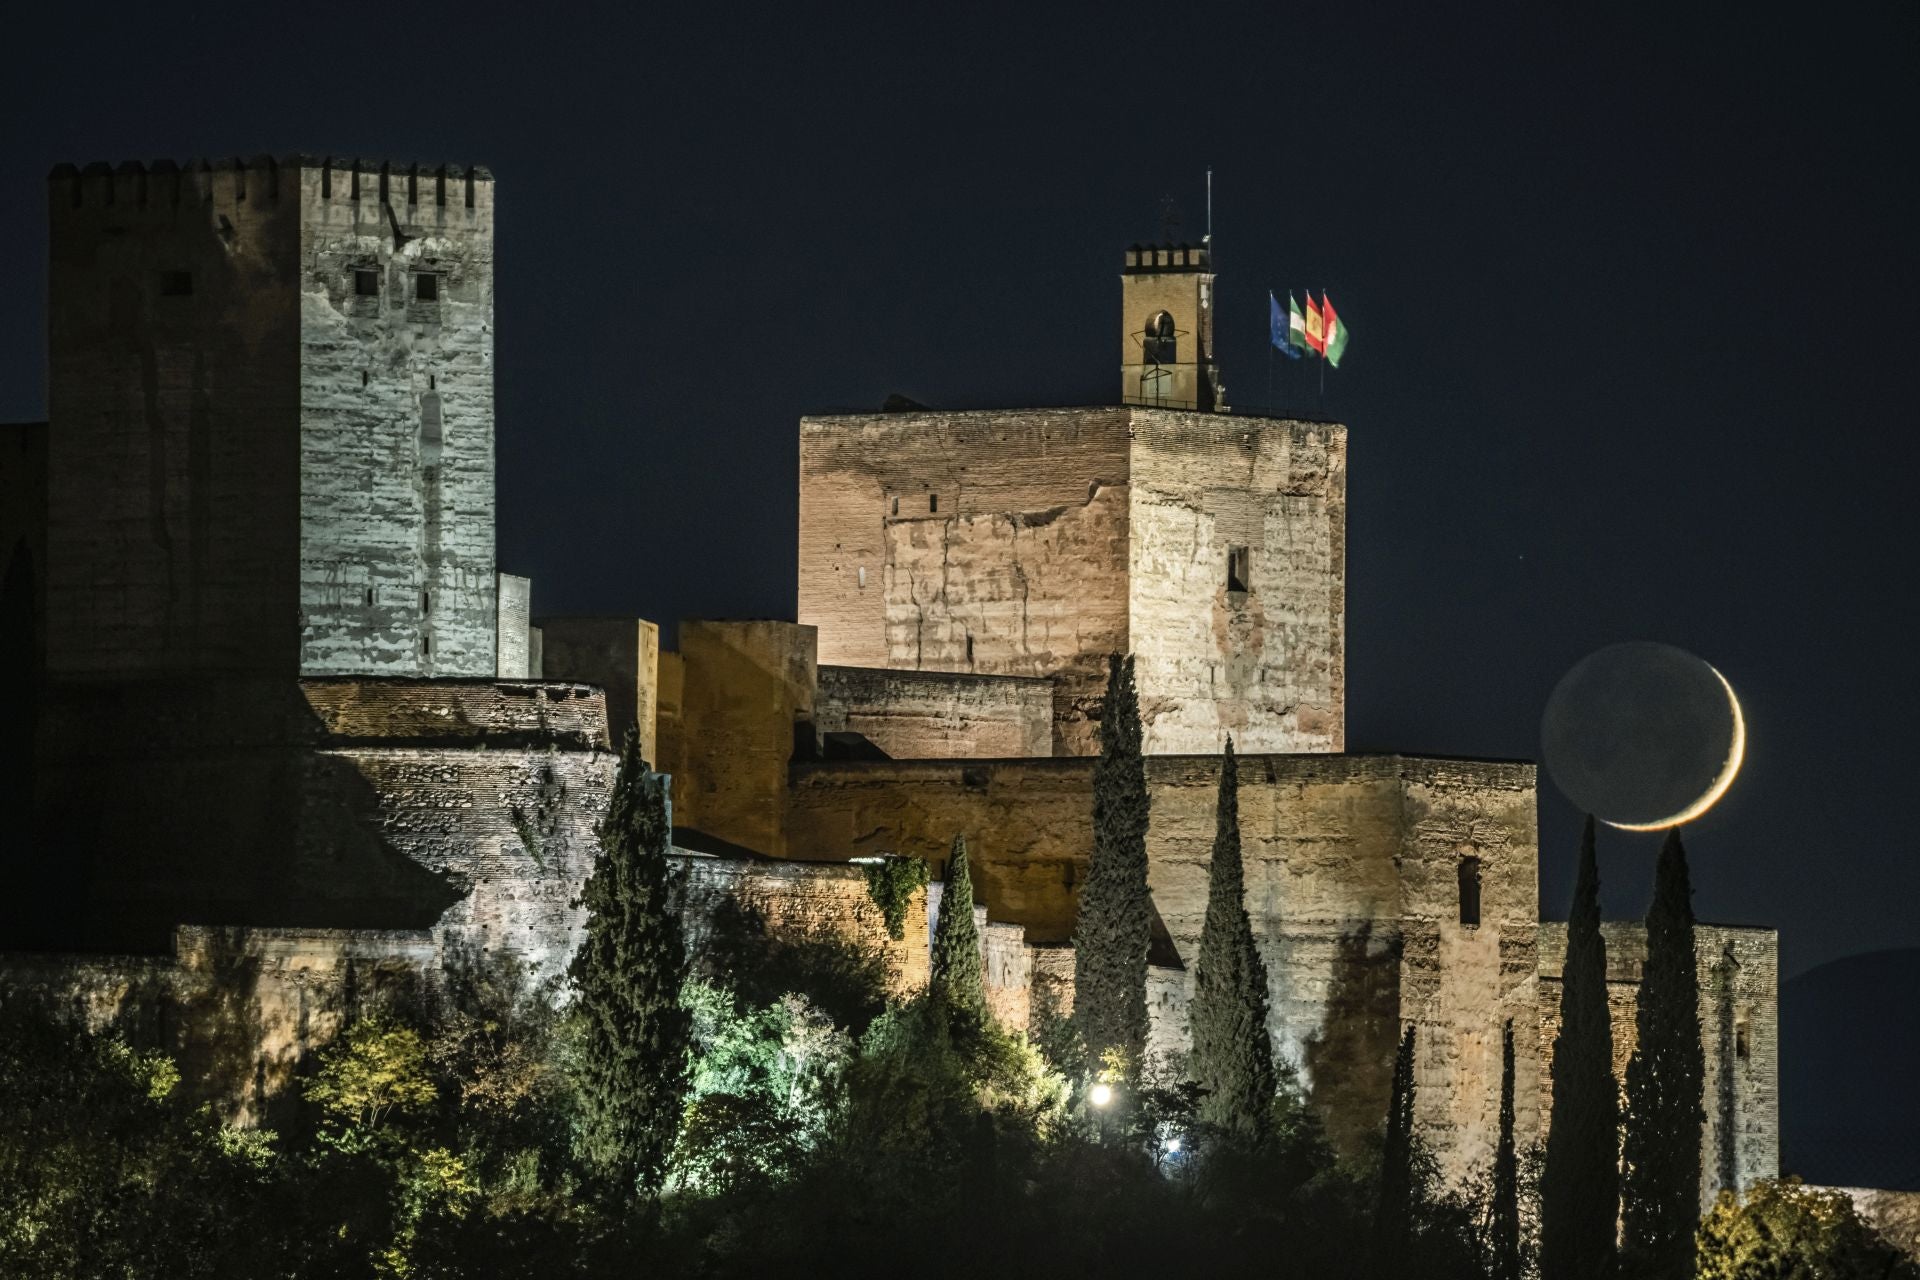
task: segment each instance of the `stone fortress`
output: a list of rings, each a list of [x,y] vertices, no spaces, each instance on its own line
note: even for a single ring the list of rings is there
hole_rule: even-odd
[[[1381,1123],[1400,1027],[1417,1026],[1418,1121],[1450,1177],[1468,1177],[1492,1158],[1504,1022],[1518,1028],[1519,1139],[1541,1134],[1565,928],[1541,921],[1533,765],[1345,752],[1346,426],[1230,413],[1213,352],[1214,278],[1208,244],[1131,247],[1121,275],[1121,393],[1115,406],[967,412],[924,410],[802,418],[796,620],[681,621],[674,651],[643,618],[529,617],[529,583],[500,573],[493,554],[493,179],[486,171],[299,158],[56,169],[51,178],[49,425],[6,429],[6,641],[43,676],[15,744],[33,751],[30,848],[44,893],[5,916],[0,983],[142,1029],[215,1069],[238,1112],[260,1114],[300,1061],[377,991],[482,956],[511,956],[539,976],[559,973],[581,926],[576,900],[614,769],[609,743],[631,731],[672,783],[676,839],[698,903],[744,898],[777,926],[833,928],[883,946],[903,987],[923,978],[940,885],[913,906],[905,940],[887,939],[856,860],[903,854],[941,865],[956,833],[972,849],[992,1001],[1014,1026],[1071,1001],[1073,905],[1091,844],[1091,777],[1108,653],[1136,654],[1151,791],[1150,875],[1158,917],[1150,983],[1156,1049],[1177,1055],[1204,904],[1220,749],[1230,734],[1239,752],[1249,908],[1270,972],[1273,1033],[1341,1145],[1354,1149]],[[1702,1195],[1777,1172],[1775,934],[1706,925],[1699,930],[1708,1125]],[[1613,924],[1609,952],[1620,1065],[1631,1047],[1642,932]]]

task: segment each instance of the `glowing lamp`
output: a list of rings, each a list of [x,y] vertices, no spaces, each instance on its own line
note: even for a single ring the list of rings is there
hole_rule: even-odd
[[[1095,1083],[1089,1091],[1089,1100],[1095,1107],[1105,1107],[1111,1102],[1113,1094],[1110,1086],[1105,1083]]]

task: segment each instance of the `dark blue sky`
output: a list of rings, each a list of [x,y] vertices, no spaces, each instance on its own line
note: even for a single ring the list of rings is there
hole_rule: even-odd
[[[1907,809],[1913,792],[1916,379],[1920,9],[1842,3],[1719,19],[1611,7],[1580,18],[1525,5],[1148,7],[726,12],[724,6],[404,6],[328,12],[99,5],[12,16],[0,103],[0,420],[43,416],[44,174],[55,161],[298,151],[490,164],[499,176],[498,359],[502,567],[534,575],[537,612],[629,611],[650,617],[792,615],[796,417],[826,407],[876,408],[890,390],[941,406],[1113,401],[1120,249],[1160,233],[1161,197],[1175,195],[1197,237],[1205,166],[1214,166],[1223,360],[1235,402],[1339,417],[1351,425],[1349,738],[1356,749],[1532,757],[1543,698],[1573,661],[1611,640],[1653,637],[1691,649],[1723,669],[1745,701],[1752,735],[1746,772],[1725,803],[1689,832],[1702,917],[1779,925],[1788,974],[1848,953],[1920,943],[1920,862]],[[1355,336],[1322,406],[1297,368],[1267,390],[1265,292],[1326,287]],[[1611,913],[1643,908],[1656,840],[1616,834],[1601,849]],[[1576,816],[1543,784],[1543,907],[1565,913]]]

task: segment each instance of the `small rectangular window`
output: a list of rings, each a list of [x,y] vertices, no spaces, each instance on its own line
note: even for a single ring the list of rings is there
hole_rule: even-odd
[[[929,494],[929,513],[937,513],[938,509],[938,498],[937,494]]]
[[[899,515],[899,498],[896,496],[891,499],[891,514],[895,516]]]
[[[187,271],[162,271],[160,275],[160,292],[162,296],[174,297],[191,296],[194,292],[192,274]]]
[[[1749,1024],[1745,1019],[1741,1019],[1736,1025],[1735,1034],[1735,1047],[1736,1057],[1741,1060],[1747,1060],[1750,1056],[1750,1031]]]
[[[354,289],[356,296],[368,297],[379,296],[379,271],[370,269],[357,269],[353,272],[354,278]]]
[[[415,276],[415,300],[421,302],[434,302],[439,300],[438,284],[439,276],[429,273],[420,273]]]
[[[1246,593],[1250,588],[1250,549],[1245,546],[1229,545],[1227,555],[1227,578],[1226,589],[1230,592]]]
[[[1481,863],[1478,857],[1463,857],[1458,864],[1459,918],[1463,926],[1476,927],[1480,924],[1481,910]]]

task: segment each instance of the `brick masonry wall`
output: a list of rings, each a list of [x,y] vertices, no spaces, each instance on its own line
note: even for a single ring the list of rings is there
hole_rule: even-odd
[[[1054,752],[1083,755],[1095,749],[1095,721],[1107,653],[1126,648],[1127,410],[1061,409],[958,413],[921,413],[806,419],[801,423],[799,621],[819,627],[821,661],[832,665],[1056,677]]]
[[[1696,957],[1701,984],[1700,1017],[1706,1066],[1701,1194],[1704,1209],[1722,1186],[1744,1187],[1779,1173],[1778,1064],[1778,935],[1774,930],[1702,924],[1696,927]],[[1609,1004],[1612,1013],[1615,1075],[1624,1083],[1626,1066],[1636,1043],[1636,996],[1647,953],[1644,926],[1630,922],[1607,922],[1602,927],[1607,950]],[[1539,1031],[1543,1072],[1550,1063],[1560,1022],[1561,974],[1566,948],[1565,922],[1542,922],[1539,937]],[[1541,1088],[1542,1132],[1549,1120],[1550,1088]]]
[[[1344,746],[1345,427],[1142,408],[1132,414],[1128,633],[1136,660],[1147,749],[1151,753],[1214,752],[1230,733],[1244,752],[1340,751]],[[1228,591],[1229,548],[1247,548],[1248,590]]]
[[[301,673],[491,678],[495,673],[493,269],[494,184],[483,172],[472,182],[400,171],[361,174],[359,181],[309,165],[297,173],[300,216],[298,245]],[[371,296],[356,292],[358,272],[371,272],[378,288]],[[423,276],[437,285],[436,300],[420,297]]]
[[[847,731],[859,733],[895,759],[942,758],[1007,758],[1051,755],[1053,682],[1034,678],[981,676],[844,667],[820,667],[814,724],[820,733]]]

